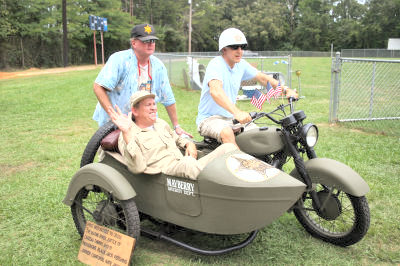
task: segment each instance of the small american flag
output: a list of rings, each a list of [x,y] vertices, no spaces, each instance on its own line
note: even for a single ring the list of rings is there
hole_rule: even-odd
[[[267,92],[267,97],[268,103],[269,101],[272,97],[276,98],[282,94],[282,88],[279,82],[278,87],[274,88],[276,89],[272,88]]]
[[[261,110],[263,104],[267,98],[267,95],[263,93],[256,89],[253,95],[251,100],[251,104],[252,104],[257,108]]]

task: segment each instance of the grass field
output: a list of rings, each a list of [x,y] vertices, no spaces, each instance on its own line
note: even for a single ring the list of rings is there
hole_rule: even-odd
[[[83,149],[98,126],[91,119],[96,100],[91,88],[99,69],[5,80],[0,80],[0,134],[1,138],[0,155],[0,265],[82,265],[77,259],[80,242],[80,238],[74,226],[69,207],[62,204],[70,179],[78,169]],[[400,137],[370,133],[358,129],[328,124],[330,84],[330,58],[293,58],[293,69],[302,69],[301,91],[306,98],[297,104],[297,108],[305,110],[307,121],[316,123],[320,130],[320,138],[316,150],[319,157],[327,157],[338,160],[352,167],[367,181],[371,190],[367,195],[371,211],[371,223],[369,231],[362,241],[347,248],[336,247],[313,238],[306,233],[291,213],[287,213],[261,231],[253,243],[241,250],[224,256],[208,257],[194,254],[161,241],[153,241],[142,237],[133,256],[133,265],[279,265],[286,264],[309,265],[378,265],[400,264],[400,162]],[[195,120],[200,92],[180,89],[174,89],[177,102],[179,121],[184,129],[194,133],[196,140],[201,138],[195,131]],[[215,237],[202,235],[192,237],[199,241],[205,243],[214,241]],[[253,110],[248,102],[239,102],[240,109]],[[160,117],[166,118],[165,109],[160,107]],[[273,108],[266,103],[264,109]],[[297,84],[294,78],[293,87]]]

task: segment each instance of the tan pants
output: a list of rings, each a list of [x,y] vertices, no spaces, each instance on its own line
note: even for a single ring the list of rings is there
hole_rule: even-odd
[[[231,143],[227,143],[221,145],[216,149],[207,155],[203,157],[198,160],[190,156],[185,156],[181,159],[176,161],[162,171],[165,174],[174,176],[190,178],[191,179],[196,180],[198,175],[205,166],[214,159],[232,151],[237,150],[237,146]]]

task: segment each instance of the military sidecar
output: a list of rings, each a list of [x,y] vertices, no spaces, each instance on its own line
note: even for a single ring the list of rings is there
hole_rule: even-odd
[[[64,203],[69,206],[78,232],[83,235],[87,219],[122,232],[138,239],[140,234],[166,240],[180,246],[202,254],[215,255],[232,251],[244,247],[253,241],[258,231],[288,210],[292,210],[297,219],[307,232],[319,239],[340,246],[348,246],[359,242],[367,233],[370,222],[370,214],[368,202],[365,196],[369,191],[369,186],[357,172],[343,163],[327,158],[318,158],[314,149],[318,139],[318,127],[311,123],[304,123],[306,116],[302,110],[295,111],[293,100],[289,98],[289,104],[281,105],[269,113],[260,112],[250,114],[254,121],[264,118],[278,126],[264,126],[246,131],[240,131],[236,137],[236,141],[241,150],[228,153],[211,161],[200,173],[196,181],[162,174],[152,175],[132,174],[127,168],[122,157],[117,150],[115,126],[111,123],[107,124],[99,129],[89,142],[82,156],[81,167],[71,180]],[[184,240],[179,240],[169,233],[175,228],[219,235],[232,235],[248,233],[247,239],[231,246],[219,248],[205,249],[189,244]],[[205,138],[203,142],[196,142],[199,157],[206,155],[221,144],[215,140]],[[283,166],[293,159],[294,167],[289,175],[282,171]],[[105,149],[98,163],[92,163],[100,145]],[[160,230],[155,230],[142,223],[143,219],[157,225]],[[290,113],[284,110],[290,107]]]
[[[213,255],[220,254],[244,247],[254,239],[258,230],[264,227],[276,219],[293,206],[305,191],[306,185],[280,170],[258,159],[240,151],[232,152],[214,160],[205,167],[196,180],[193,180],[160,174],[152,175],[131,173],[123,162],[123,158],[117,151],[105,151],[102,159],[97,163],[89,163],[80,168],[71,180],[64,203],[71,207],[72,216],[79,234],[83,235],[87,220],[117,230],[138,239],[141,233],[166,240],[180,246],[202,254]],[[195,247],[171,237],[161,231],[154,231],[140,225],[142,219],[146,219],[206,233],[224,235],[248,233],[248,239],[235,245],[214,250],[206,250]]]

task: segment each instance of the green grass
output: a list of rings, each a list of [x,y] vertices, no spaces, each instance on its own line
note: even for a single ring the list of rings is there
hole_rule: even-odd
[[[78,169],[83,149],[98,126],[91,119],[96,100],[91,88],[99,70],[92,70],[6,80],[0,80],[0,115],[1,119],[0,174],[0,265],[80,265],[77,256],[80,244],[80,238],[74,226],[69,208],[61,203],[71,178]],[[301,91],[306,98],[297,104],[297,108],[305,110],[307,121],[317,123],[320,130],[320,139],[315,150],[320,157],[327,157],[338,160],[351,166],[367,181],[371,190],[367,195],[371,211],[371,226],[365,238],[360,242],[348,248],[336,247],[313,238],[305,232],[292,214],[285,214],[260,232],[254,242],[242,250],[222,256],[210,257],[197,255],[162,241],[153,241],[142,237],[133,257],[133,265],[205,265],[209,264],[226,265],[259,265],[290,264],[309,265],[322,264],[339,265],[400,264],[400,193],[399,189],[400,163],[400,137],[377,134],[349,127],[328,124],[330,85],[330,58],[293,58],[293,69],[301,69]],[[175,89],[180,125],[200,139],[196,131],[195,120],[200,92]],[[190,236],[199,242],[225,241],[212,236]],[[254,110],[248,102],[240,102],[239,107],[245,110]],[[165,109],[160,107],[160,117],[167,118]],[[274,106],[266,103],[263,109],[268,110]],[[294,75],[293,88],[298,86]]]

